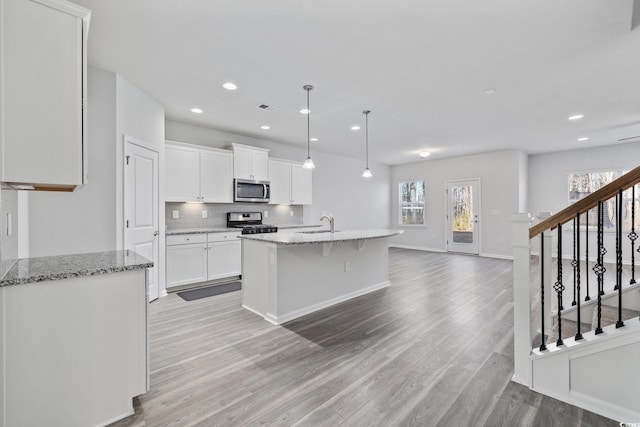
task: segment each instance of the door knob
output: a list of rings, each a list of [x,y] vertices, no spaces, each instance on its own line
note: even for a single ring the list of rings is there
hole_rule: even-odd
[[[159,235],[159,231],[155,230],[154,233],[153,232],[154,237]]]

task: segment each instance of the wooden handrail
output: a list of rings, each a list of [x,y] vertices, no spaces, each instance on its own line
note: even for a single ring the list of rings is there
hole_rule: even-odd
[[[605,201],[615,196],[621,190],[625,190],[640,182],[640,165],[622,176],[587,196],[537,224],[530,228],[530,239],[547,230],[553,230],[560,224],[568,223],[580,213],[583,213],[597,206],[599,201]]]

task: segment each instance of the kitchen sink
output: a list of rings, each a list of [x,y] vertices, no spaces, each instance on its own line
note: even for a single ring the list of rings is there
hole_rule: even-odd
[[[331,233],[331,231],[329,230],[314,230],[310,231],[300,231],[296,233],[307,234],[314,234],[327,233]],[[341,230],[336,230],[333,232],[338,232]]]

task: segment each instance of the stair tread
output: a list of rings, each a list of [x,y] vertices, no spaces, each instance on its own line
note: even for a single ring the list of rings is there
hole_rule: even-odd
[[[562,319],[562,340],[569,338],[575,337],[577,330],[577,322],[569,319]],[[547,339],[547,344],[556,343],[558,339],[558,329],[557,318],[554,320],[554,324],[550,334]],[[581,333],[591,330],[591,326],[589,323],[581,322]]]
[[[619,308],[603,304],[601,312],[601,325],[602,327],[610,325],[616,323],[618,319],[618,309]],[[626,320],[640,316],[640,311],[629,309],[622,308],[622,320]],[[597,326],[597,309],[594,309],[592,318],[591,327],[594,330]]]

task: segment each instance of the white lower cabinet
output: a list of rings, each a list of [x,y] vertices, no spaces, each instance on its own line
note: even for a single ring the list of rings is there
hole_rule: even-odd
[[[213,280],[227,277],[236,276],[241,274],[241,242],[238,238],[238,233],[210,233],[208,237],[208,280]]]
[[[202,282],[207,280],[207,239],[205,234],[191,234],[185,235],[168,236],[166,250],[166,288],[176,287],[193,283]]]
[[[192,234],[166,236],[166,286],[168,290],[175,288],[182,288],[186,285],[241,275],[241,242],[238,238],[239,232],[230,232],[226,233]]]

